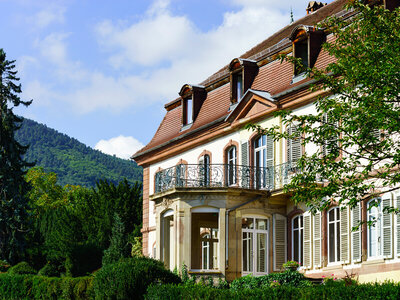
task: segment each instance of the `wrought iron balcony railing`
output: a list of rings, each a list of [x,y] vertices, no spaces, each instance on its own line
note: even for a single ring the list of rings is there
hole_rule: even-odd
[[[176,187],[198,188],[199,187],[209,188],[226,187],[236,187],[248,189],[258,189],[273,190],[281,188],[288,183],[290,179],[297,171],[297,167],[295,163],[288,162],[283,164],[269,167],[258,167],[228,164],[182,164],[162,170],[156,173],[155,178],[155,193],[163,192]]]

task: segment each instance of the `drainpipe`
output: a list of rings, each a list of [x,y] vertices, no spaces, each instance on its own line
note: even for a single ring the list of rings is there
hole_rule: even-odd
[[[226,220],[225,225],[226,229],[225,231],[226,235],[225,240],[226,238],[226,268],[228,268],[228,258],[229,254],[228,247],[229,229],[229,225],[228,221],[229,217],[229,213],[236,210],[237,209],[255,201],[258,200],[264,196],[262,195],[258,195],[260,196],[257,196],[244,203],[240,204],[226,210]],[[272,194],[268,191],[267,195],[267,198]]]

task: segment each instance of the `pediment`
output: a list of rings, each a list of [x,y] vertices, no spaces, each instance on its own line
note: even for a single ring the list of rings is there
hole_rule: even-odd
[[[268,92],[262,91],[258,91],[249,89],[242,98],[240,102],[236,105],[232,111],[226,119],[229,122],[233,123],[242,119],[246,119],[254,117],[260,115],[268,113],[270,111],[276,110],[277,104]]]

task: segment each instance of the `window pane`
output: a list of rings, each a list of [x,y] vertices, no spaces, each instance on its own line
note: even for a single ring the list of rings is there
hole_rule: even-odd
[[[336,247],[337,257],[337,261],[340,261],[340,223],[339,220],[336,224]]]
[[[267,220],[265,219],[256,219],[256,228],[260,230],[267,230]]]
[[[267,267],[266,262],[267,264],[266,256],[267,258],[266,239],[266,234],[264,233],[258,233],[257,236],[257,250],[258,248],[257,255],[257,272],[265,272],[267,271]]]
[[[329,237],[329,262],[335,262],[335,236],[334,229],[335,225],[334,223],[330,223],[328,228],[329,234],[328,239]],[[329,211],[332,212],[334,211]]]
[[[303,229],[301,229],[300,232],[300,251],[299,258],[298,262],[303,263]],[[302,221],[302,216],[301,219]]]
[[[242,221],[242,228],[245,229],[253,229],[254,227],[254,218],[243,218]]]
[[[298,262],[299,260],[299,231],[297,230],[296,229],[293,233],[293,260]]]
[[[299,224],[299,217],[295,217],[293,220],[293,227],[294,229],[298,229],[299,225],[298,222]]]
[[[251,233],[243,232],[243,271],[246,272],[253,272],[253,234]]]
[[[187,124],[193,123],[191,122],[193,121],[192,119],[193,115],[192,117],[193,109],[193,103],[192,98],[188,98],[187,100],[186,98],[186,120]]]
[[[329,216],[329,221],[334,221],[335,219],[335,209],[331,209],[333,210],[330,210],[328,214]]]

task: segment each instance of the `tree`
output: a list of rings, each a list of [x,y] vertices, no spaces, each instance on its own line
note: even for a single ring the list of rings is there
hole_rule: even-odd
[[[335,16],[329,18],[318,26],[326,29],[334,35],[334,41],[323,45],[323,49],[336,59],[322,70],[308,68],[305,73],[316,82],[312,89],[324,89],[330,92],[330,96],[320,97],[315,103],[317,113],[312,115],[296,115],[290,112],[282,111],[278,113],[286,126],[295,126],[296,131],[279,133],[279,127],[265,129],[253,125],[249,126],[271,136],[276,140],[289,138],[293,139],[300,138],[303,145],[314,145],[317,150],[313,153],[305,153],[298,162],[299,171],[292,179],[285,189],[293,193],[293,201],[303,202],[313,210],[328,208],[333,201],[353,207],[367,197],[375,198],[383,193],[398,189],[400,181],[400,145],[399,141],[400,131],[400,10],[390,11],[378,5],[372,6],[362,4],[362,1],[354,1],[348,4],[348,9],[354,9],[354,18],[345,20]],[[291,57],[284,57],[297,65],[301,65],[301,60]],[[395,210],[392,206],[384,208],[390,213]]]
[[[104,254],[102,262],[103,266],[109,264],[117,262],[126,256],[127,239],[124,233],[125,229],[124,224],[118,214],[114,214],[114,223],[112,229],[112,233],[110,243],[110,245],[108,249],[104,251]]]
[[[22,104],[26,106],[30,105],[31,101],[27,102],[22,101],[18,95],[21,91],[21,85],[17,84],[19,79],[15,70],[15,61],[10,61],[6,59],[6,53],[0,48],[0,156],[0,258],[13,263],[17,262],[23,254],[24,246],[24,235],[27,229],[27,218],[28,220],[27,207],[28,201],[26,195],[29,188],[28,183],[24,180],[25,168],[32,165],[26,162],[21,156],[26,152],[27,147],[23,146],[16,141],[14,135],[20,126],[22,119],[14,114],[13,108]]]

